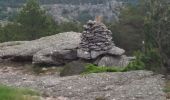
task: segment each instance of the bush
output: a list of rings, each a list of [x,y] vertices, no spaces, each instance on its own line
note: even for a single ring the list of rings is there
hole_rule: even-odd
[[[124,71],[135,70],[141,70],[145,69],[145,65],[143,61],[142,62],[143,56],[142,52],[138,51],[134,53],[136,54],[135,55],[136,59],[133,61],[129,63],[127,67],[125,67]]]
[[[148,70],[151,70],[155,72],[160,72],[165,70],[161,68],[164,68],[160,66],[163,66],[162,63],[161,59],[162,61],[160,54],[159,56],[159,52],[155,49],[151,49],[147,51],[146,51],[143,56],[141,60],[145,63],[146,67],[144,67]]]
[[[113,39],[115,43],[126,50],[126,54],[131,55],[132,55],[134,51],[140,50],[142,47],[142,41],[144,40],[143,29],[143,24],[144,20],[143,11],[144,11],[141,7],[140,5],[128,5],[120,11],[119,20],[116,22],[109,23],[109,28],[113,33]]]

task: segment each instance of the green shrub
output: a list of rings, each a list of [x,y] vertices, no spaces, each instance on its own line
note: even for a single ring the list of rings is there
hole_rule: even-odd
[[[140,51],[136,51],[138,52],[135,52],[135,55],[136,59],[135,60],[130,62],[127,67],[124,68],[124,71],[137,70],[141,70],[145,69],[145,65],[143,61],[142,62],[143,56],[143,55]]]
[[[92,73],[96,73],[107,72],[118,72],[122,70],[123,69],[119,69],[114,67],[108,67],[96,66],[92,64],[88,64],[86,67],[84,74]]]
[[[144,55],[141,60],[145,63],[146,67],[144,67],[148,70],[151,70],[155,72],[158,72],[163,71],[162,66],[163,66],[161,57],[158,51],[156,50],[158,49],[149,49],[151,50],[147,50],[144,54]]]
[[[128,66],[124,68],[110,67],[106,67],[96,66],[92,64],[86,66],[86,68],[85,72],[82,73],[84,74],[95,73],[110,72],[125,72],[135,70],[143,70],[143,67],[141,66],[137,66],[137,63],[135,62],[131,63],[130,62],[130,66],[129,64]]]

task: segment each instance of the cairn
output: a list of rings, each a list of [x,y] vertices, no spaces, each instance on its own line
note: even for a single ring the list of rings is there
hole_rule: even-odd
[[[108,29],[103,23],[96,21],[91,21],[91,20],[86,23],[88,24],[83,26],[85,31],[83,31],[81,39],[81,42],[79,47],[80,47],[78,51],[78,56],[82,58],[89,59],[93,59],[100,55],[104,53],[106,53],[110,50],[115,46],[112,40],[112,32],[109,30]]]

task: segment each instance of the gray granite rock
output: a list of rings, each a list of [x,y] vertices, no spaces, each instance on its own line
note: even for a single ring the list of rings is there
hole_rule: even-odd
[[[56,65],[60,66],[58,65],[63,65],[71,61],[78,59],[77,56],[77,50],[73,48],[71,49],[70,47],[70,51],[68,48],[68,50],[53,48],[49,48],[42,50],[36,53],[33,57],[33,64],[38,64],[42,65],[40,64],[52,65]]]
[[[5,73],[0,70],[0,84],[4,84],[6,85],[20,87],[24,87],[34,89],[41,92],[42,93],[47,96],[54,97],[61,97],[69,98],[66,100],[95,100],[98,98],[106,100],[166,100],[165,92],[163,90],[165,84],[164,83],[164,79],[163,81],[162,75],[157,75],[149,71],[137,71],[125,72],[107,73],[103,73],[93,74],[83,75],[64,77],[60,77],[56,75],[48,75],[38,76],[22,74],[21,72],[17,73],[14,71],[9,72]]]
[[[17,41],[5,43],[1,43],[0,46],[0,58],[5,59],[22,60],[33,61],[33,63],[38,64],[57,64],[55,65],[64,64],[62,63],[68,60],[76,59],[76,54],[77,56],[75,49],[79,47],[81,33],[71,32],[67,32],[65,33],[61,33],[54,35],[41,38],[36,40],[30,41],[17,42]],[[58,58],[62,58],[63,59],[58,59]],[[59,61],[63,60],[62,61],[62,62]]]
[[[65,65],[63,69],[60,73],[60,76],[69,76],[78,75],[84,72],[85,71],[85,67],[87,64],[87,62],[82,61],[78,60],[80,61],[74,61],[69,63]]]
[[[79,49],[78,48],[77,53],[79,55],[76,55],[80,58],[89,59],[91,59],[91,54],[85,50]]]
[[[115,46],[111,48],[108,52],[108,54],[120,56],[124,54],[125,52],[125,50],[117,47]]]
[[[3,61],[0,57],[0,63],[3,62]]]
[[[98,61],[97,65],[98,63],[98,66],[111,67],[126,67],[129,63],[130,60],[125,56],[105,56],[103,57],[99,60]]]

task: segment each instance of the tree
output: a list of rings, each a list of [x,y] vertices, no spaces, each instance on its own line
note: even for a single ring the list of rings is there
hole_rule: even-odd
[[[120,12],[119,19],[116,23],[114,22],[110,25],[109,26],[109,27],[113,33],[113,39],[116,44],[125,49],[127,54],[132,55],[134,51],[141,50],[142,48],[142,42],[144,39],[143,35],[144,15],[143,9],[141,5],[139,4],[137,5],[126,5]]]
[[[20,12],[17,19],[17,23],[19,23],[21,27],[22,30],[23,28],[22,33],[23,33],[28,37],[26,38],[30,40],[34,39],[44,36],[48,34],[50,34],[51,28],[52,26],[53,28],[53,23],[52,23],[53,21],[51,17],[47,16],[45,11],[41,9],[41,8],[37,0],[28,0],[25,6],[24,5]]]
[[[145,63],[147,69],[149,69],[155,71],[164,71],[166,63],[167,63],[170,58],[170,4],[169,0],[141,0],[137,6],[135,5],[127,5],[121,12],[119,17],[119,21],[115,24],[115,23],[110,26],[111,29],[113,33],[113,38],[116,43],[117,44],[132,54],[134,51],[142,49],[143,55],[142,61]],[[142,46],[142,40],[144,44]]]
[[[146,15],[144,28],[145,32],[145,52],[146,54],[154,49],[158,56],[159,56],[160,62],[160,67],[164,66],[164,65],[170,57],[170,56],[167,55],[170,54],[170,4],[169,0],[145,0],[145,4],[144,4],[146,8]]]
[[[76,22],[63,22],[59,24],[57,25],[59,26],[55,26],[59,29],[58,30],[59,33],[64,32],[74,31],[75,32],[82,32],[83,31],[83,27],[81,26],[84,26],[80,23]]]

